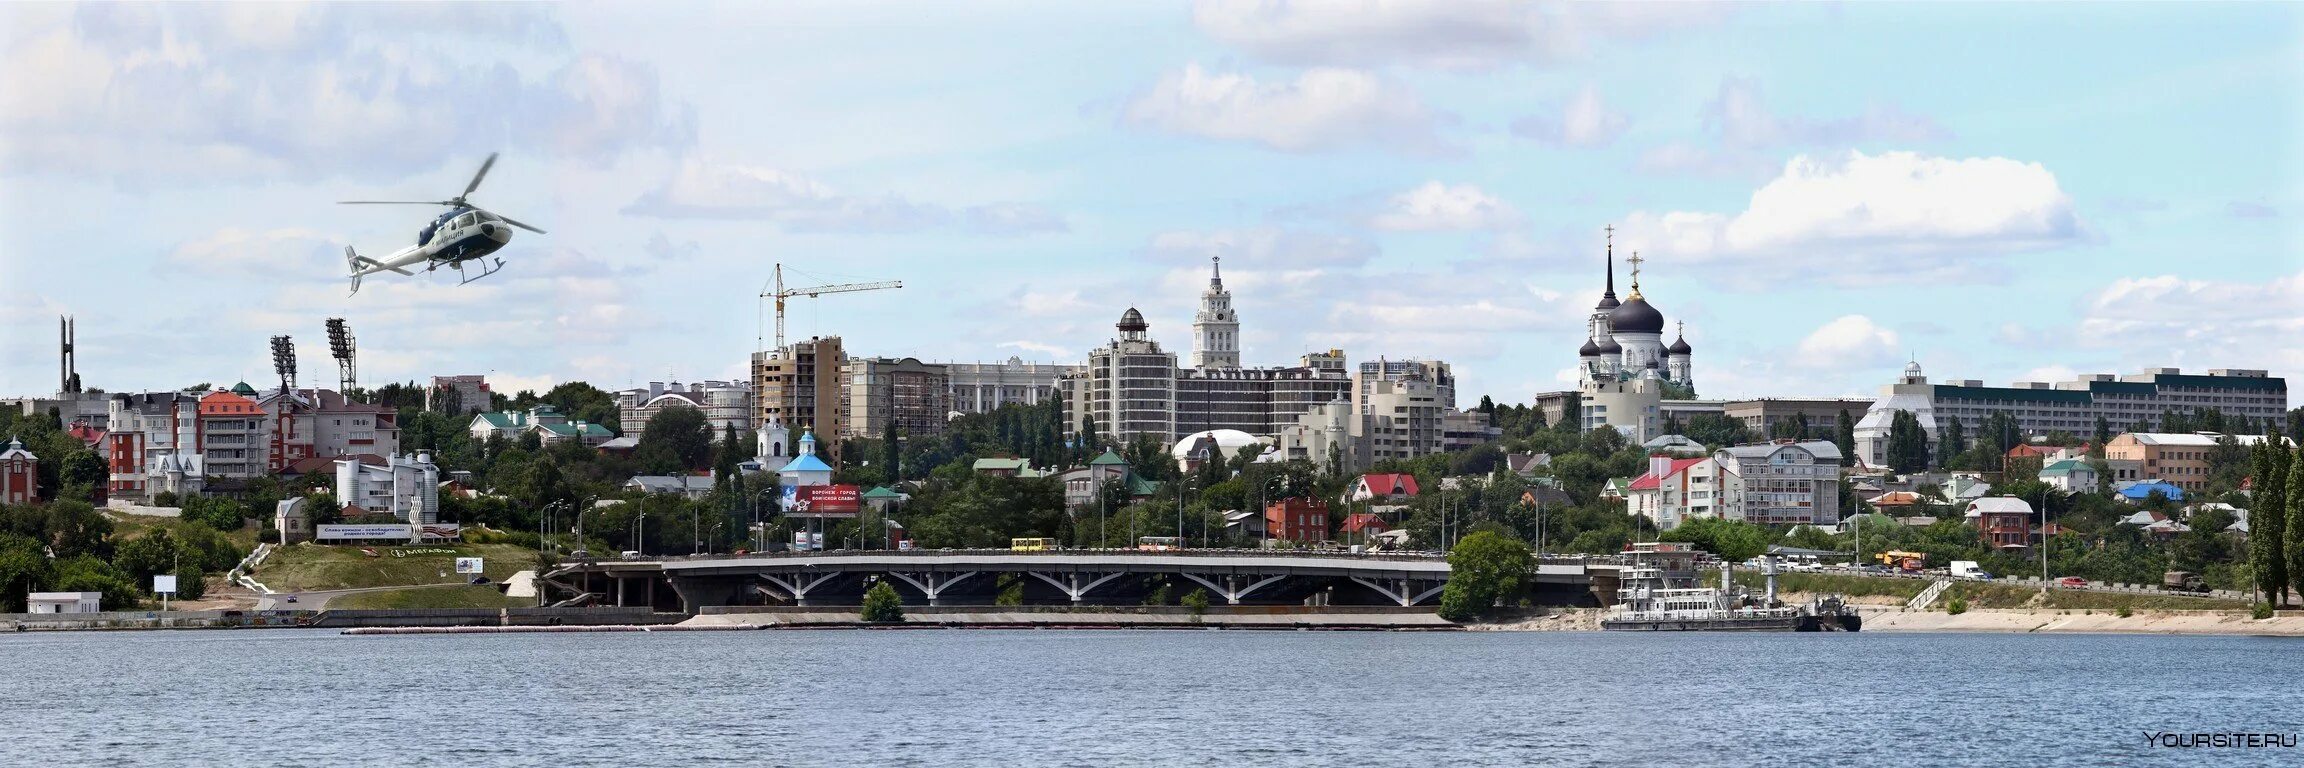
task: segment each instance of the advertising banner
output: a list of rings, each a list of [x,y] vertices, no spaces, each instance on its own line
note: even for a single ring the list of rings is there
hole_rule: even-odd
[[[455,562],[455,572],[459,574],[476,575],[483,573],[483,558],[475,557],[456,557]]]
[[[425,525],[419,526],[418,533],[419,537],[426,540],[455,540],[460,538],[460,526],[452,524],[440,524],[436,525]]]
[[[317,526],[316,539],[321,541],[382,540],[398,540],[405,541],[414,538],[416,526],[401,524],[385,524],[383,525],[325,525]]]
[[[789,488],[791,499],[784,509],[787,517],[850,518],[857,516],[860,506],[861,487],[854,485],[823,485],[819,486],[799,486]]]

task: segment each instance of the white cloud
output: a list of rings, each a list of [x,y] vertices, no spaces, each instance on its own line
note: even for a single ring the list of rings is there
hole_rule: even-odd
[[[1953,159],[1897,151],[1874,155],[1852,152],[1836,157],[1797,156],[1785,165],[1782,174],[1754,192],[1746,209],[1734,214],[1683,211],[1630,213],[1619,233],[1619,248],[1691,262],[1729,262],[1772,275],[1793,272],[1857,283],[1891,267],[1902,277],[1918,273],[1971,276],[1979,258],[2054,248],[2084,240],[2086,230],[2053,174],[2041,165],[1997,157]]]
[[[182,243],[162,257],[163,267],[172,273],[202,276],[228,271],[245,276],[306,280],[322,277],[341,276],[346,270],[340,242],[310,230],[291,228],[261,230],[227,227],[207,236]]]
[[[893,194],[870,196],[848,195],[807,176],[778,169],[719,162],[706,158],[690,157],[657,188],[646,192],[624,209],[624,213],[665,218],[768,220],[796,232],[901,233],[946,229],[993,236],[1015,236],[1068,230],[1062,216],[1030,204],[1000,203],[955,209],[938,204],[918,202]]]
[[[1724,4],[1525,2],[1521,0],[1199,0],[1194,9],[1194,24],[1207,35],[1269,61],[1290,64],[1410,65],[1457,69],[1482,69],[1513,63],[1543,64],[1582,55],[1597,38],[1636,39],[1660,30],[1711,23],[1729,12]]]
[[[1050,359],[1062,360],[1075,358],[1078,354],[1076,351],[1052,344],[1027,340],[1015,340],[994,345],[999,348],[1014,349],[1046,355]]]
[[[1827,322],[1802,339],[1797,346],[1797,359],[1802,367],[1821,369],[1845,369],[1877,366],[1895,361],[1899,352],[1899,337],[1894,331],[1881,327],[1865,315],[1851,314],[1839,317]]]
[[[1126,106],[1122,117],[1129,123],[1172,133],[1222,140],[1255,142],[1282,151],[1301,152],[1364,146],[1428,153],[1447,149],[1435,130],[1442,119],[1409,90],[1364,71],[1324,67],[1305,70],[1290,82],[1265,83],[1248,74],[1210,72],[1193,63],[1167,77]]]
[[[1197,264],[1203,270],[1210,257],[1222,257],[1238,272],[1311,267],[1356,267],[1367,263],[1377,252],[1376,245],[1356,237],[1265,226],[1252,228],[1165,232],[1154,236],[1146,249],[1146,255],[1155,261],[1174,264]]]
[[[634,149],[687,147],[695,132],[692,110],[663,96],[654,68],[607,55],[565,52],[557,26],[533,9],[339,5],[238,7],[95,4],[16,39],[0,52],[0,167],[15,172],[54,171],[140,182],[316,178],[353,174],[404,174],[435,167],[442,158],[495,147],[543,150],[601,166]],[[467,38],[477,34],[528,46],[522,58],[540,74],[526,74],[502,60],[469,61]]]
[[[2269,368],[2275,375],[2304,376],[2304,347],[2295,342],[2304,335],[2304,271],[2261,281],[2233,281],[2190,279],[2172,275],[2117,279],[2088,299],[2080,321],[2065,340],[2089,347],[2117,349],[2130,366],[2178,366],[2190,368]]]
[[[1385,210],[1372,218],[1371,224],[1378,229],[1397,231],[1476,230],[1504,227],[1517,222],[1520,216],[1509,204],[1471,184],[1450,185],[1434,180],[1394,196]]]
[[[1629,117],[1611,108],[1603,102],[1596,87],[1588,85],[1554,112],[1523,117],[1512,124],[1513,133],[1555,145],[1585,148],[1604,147],[1614,143],[1630,126]]]
[[[1872,105],[1854,116],[1823,118],[1779,114],[1768,107],[1760,85],[1752,79],[1725,76],[1713,97],[1699,109],[1700,124],[1711,141],[1707,144],[1672,142],[1650,149],[1638,160],[1638,167],[1649,172],[1747,176],[1772,171],[1773,156],[1768,150],[1784,147],[1840,148],[1876,144],[1909,145],[1950,139],[1951,132],[1927,116],[1912,114],[1892,105]]]

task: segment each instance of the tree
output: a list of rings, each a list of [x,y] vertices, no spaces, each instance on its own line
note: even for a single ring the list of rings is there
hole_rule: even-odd
[[[644,471],[653,474],[675,474],[707,466],[712,456],[712,434],[703,413],[695,408],[684,406],[665,406],[650,418],[637,443],[635,453]]]
[[[1516,592],[1535,563],[1526,542],[1494,530],[1479,530],[1462,539],[1449,554],[1450,574],[1443,591],[1439,614],[1450,621],[1465,621],[1475,618],[1493,607],[1499,597]]]
[[[1886,452],[1886,460],[1891,470],[1900,474],[1904,474],[1922,471],[1928,466],[1928,456],[1925,432],[1915,416],[1908,411],[1898,410],[1892,418]]]
[[[1715,517],[1704,517],[1690,520],[1677,527],[1660,533],[1659,540],[1687,542],[1698,548],[1711,553],[1730,563],[1742,562],[1763,553],[1771,537],[1758,525],[1741,521]]]
[[[884,473],[891,487],[902,480],[901,465],[901,446],[896,421],[892,416],[885,422],[882,439],[882,445]]]
[[[93,502],[95,493],[108,482],[108,472],[104,460],[93,450],[81,446],[64,456],[59,474],[59,497]]]
[[[864,598],[860,612],[860,619],[865,622],[874,623],[899,623],[905,621],[900,597],[894,588],[887,582],[883,581],[869,589]]]
[[[1958,416],[1953,416],[1948,419],[1939,438],[1939,444],[1935,453],[1938,466],[1947,469],[1953,469],[1955,464],[1967,449],[1964,424]]]
[[[2289,503],[2288,480],[2295,479],[2290,475],[2285,455],[2287,451],[2278,440],[2268,439],[2258,444],[2254,450],[2256,483],[2252,502],[2256,509],[2250,516],[2249,561],[2256,585],[2269,604],[2280,605],[2287,584],[2286,529],[2287,515],[2271,510],[2285,510]]]
[[[729,423],[724,430],[724,438],[720,442],[715,452],[714,465],[715,488],[725,489],[735,478],[745,454],[734,425]]]
[[[1848,410],[1843,409],[1839,412],[1834,442],[1841,455],[1841,466],[1853,466],[1855,459],[1855,442],[1854,433],[1855,423]]]
[[[1690,439],[1714,448],[1752,442],[1750,433],[1742,421],[1713,413],[1700,413],[1689,417],[1683,434]]]
[[[2095,419],[2094,434],[2094,448],[2100,452],[2105,444],[2109,442],[2114,436],[2108,421],[2105,417],[2100,415]]]
[[[2284,525],[2283,544],[2288,583],[2301,594],[2304,594],[2304,493],[2297,493],[2294,488],[2299,478],[2304,478],[2304,451],[2292,450],[2282,447],[2278,453],[2293,455],[2283,476]],[[2282,511],[2276,508],[2267,512],[2264,517],[2282,516]],[[2266,443],[2277,443],[2275,439]]]

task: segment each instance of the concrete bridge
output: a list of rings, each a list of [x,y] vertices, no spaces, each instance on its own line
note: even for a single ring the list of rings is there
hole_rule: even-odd
[[[852,551],[600,561],[567,564],[546,575],[545,582],[561,604],[661,607],[694,613],[709,605],[855,605],[873,584],[888,583],[911,605],[990,605],[1006,594],[1026,604],[1137,605],[1164,587],[1171,601],[1200,588],[1216,603],[1235,605],[1434,605],[1449,575],[1449,565],[1439,555],[1355,555],[1338,552],[1278,552],[1210,549],[1167,551],[1111,550],[1061,550],[1041,552],[997,550]],[[1547,602],[1588,604],[1592,581],[1582,560],[1547,560],[1538,567],[1537,592]]]

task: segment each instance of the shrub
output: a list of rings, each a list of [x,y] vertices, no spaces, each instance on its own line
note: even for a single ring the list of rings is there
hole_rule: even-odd
[[[1958,615],[1964,613],[1968,608],[1967,602],[1964,598],[1954,597],[1947,604],[1946,610],[1949,615]]]
[[[2130,606],[2122,606],[2117,609],[2116,614],[2119,618],[2129,618],[2134,614]]]
[[[870,589],[865,595],[859,617],[865,622],[878,623],[896,623],[905,621],[901,605],[900,597],[890,584],[881,582]]]
[[[2251,608],[2251,614],[2254,619],[2262,620],[2274,617],[2274,609],[2268,602],[2257,602]]]
[[[264,528],[259,535],[259,542],[277,544],[282,541],[281,532],[275,528]]]
[[[1206,613],[1209,606],[1209,597],[1205,589],[1196,589],[1182,598],[1182,605],[1188,608],[1192,616],[1196,621]]]

